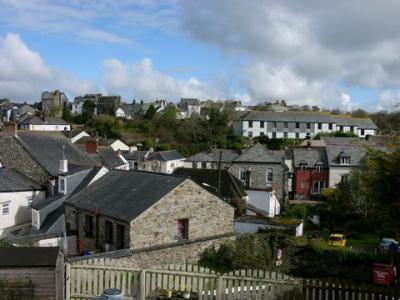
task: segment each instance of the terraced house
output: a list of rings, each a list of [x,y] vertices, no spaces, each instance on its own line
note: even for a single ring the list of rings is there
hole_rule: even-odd
[[[350,132],[362,138],[375,135],[377,131],[376,125],[369,118],[353,118],[345,116],[339,116],[318,112],[299,112],[295,111],[285,112],[259,111],[254,111],[240,115],[233,123],[234,130],[236,134],[251,137],[267,136],[272,139],[300,139],[311,138],[321,132],[334,132],[338,131],[345,132]]]

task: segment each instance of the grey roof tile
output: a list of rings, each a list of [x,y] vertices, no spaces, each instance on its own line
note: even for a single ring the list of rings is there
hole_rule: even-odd
[[[247,162],[270,163],[282,163],[284,158],[284,151],[276,150],[270,150],[266,148],[266,147],[259,143],[256,143],[256,144],[247,150],[237,158],[236,157],[235,162]]]
[[[294,148],[293,151],[294,161],[294,165],[295,167],[299,167],[302,163],[306,163],[308,167],[313,167],[317,165],[317,164],[321,164],[325,167],[328,167],[328,163],[325,149],[323,148]]]
[[[27,191],[31,191],[42,190],[42,187],[37,183],[15,170],[14,169],[0,168],[0,192],[12,192]]]
[[[66,203],[82,209],[92,211],[96,210],[100,214],[125,221],[130,222],[154,204],[187,179],[180,177],[156,173],[133,171],[112,170],[101,178],[77,194],[66,201]]]

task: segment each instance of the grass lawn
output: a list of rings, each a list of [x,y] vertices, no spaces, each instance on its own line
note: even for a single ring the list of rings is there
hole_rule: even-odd
[[[380,241],[379,236],[374,234],[360,234],[358,238],[348,238],[346,244],[345,248],[330,246],[327,243],[327,238],[317,238],[308,240],[307,238],[303,237],[296,238],[292,240],[295,244],[299,245],[303,245],[310,244],[315,248],[320,249],[336,249],[341,251],[345,250],[346,251],[363,252],[374,253],[376,248],[377,248]]]

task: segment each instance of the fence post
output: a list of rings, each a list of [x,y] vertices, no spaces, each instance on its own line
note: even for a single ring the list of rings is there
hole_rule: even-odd
[[[140,300],[145,300],[146,298],[146,270],[144,269],[140,271],[140,283],[139,281],[140,288],[140,292],[139,297],[140,295]]]
[[[223,300],[223,296],[225,291],[224,292],[223,280],[222,275],[218,275],[216,285],[216,300]]]
[[[70,290],[71,278],[70,280],[71,272],[71,267],[70,263],[66,263],[66,267],[65,282],[65,294],[66,300],[70,300]]]

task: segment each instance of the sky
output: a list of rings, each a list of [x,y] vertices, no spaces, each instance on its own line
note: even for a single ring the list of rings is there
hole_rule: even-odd
[[[0,98],[8,97],[17,102],[39,102],[41,91],[59,89],[65,92],[71,101],[76,96],[88,93],[120,94],[127,103],[136,98],[148,101],[160,98],[175,101],[182,97],[194,97],[202,99],[238,99],[247,104],[284,99],[290,104],[315,105],[326,108],[339,108],[346,111],[362,108],[371,111],[395,109],[400,102],[400,19],[397,14],[400,10],[400,0],[343,0],[329,1],[307,0],[129,0],[67,0],[0,0]]]

